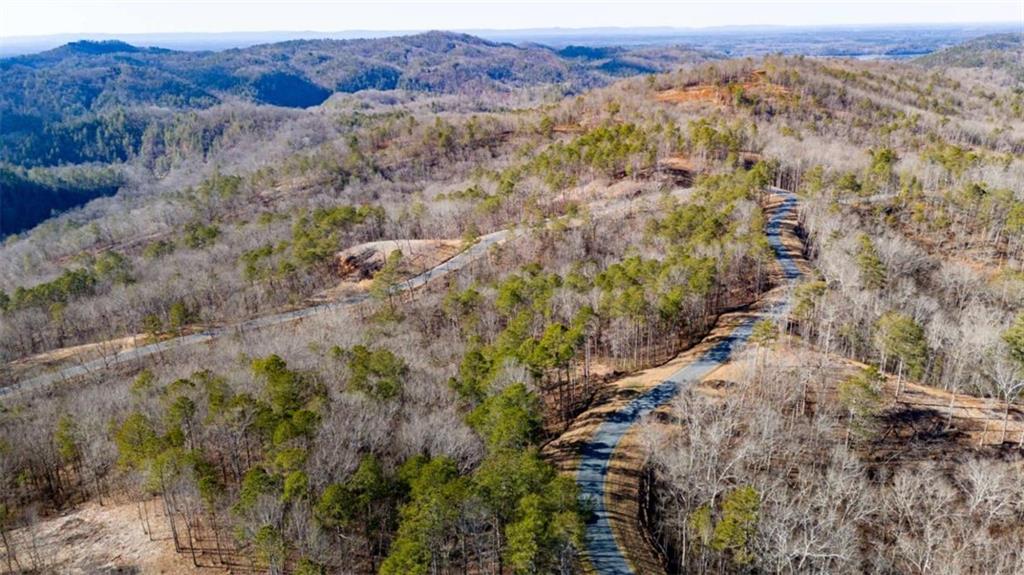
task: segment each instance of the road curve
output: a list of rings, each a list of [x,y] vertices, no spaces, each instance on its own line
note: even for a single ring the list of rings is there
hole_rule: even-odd
[[[741,348],[750,336],[754,325],[761,318],[753,317],[745,321],[693,362],[675,372],[664,381],[606,418],[583,449],[577,479],[582,499],[593,511],[593,518],[586,526],[585,539],[587,554],[594,572],[603,575],[622,575],[635,573],[623,550],[616,541],[606,504],[607,487],[606,480],[616,447],[632,426],[653,410],[669,401],[680,391],[729,360],[735,351]],[[782,240],[781,227],[783,220],[794,211],[798,199],[792,193],[777,189],[772,191],[785,198],[767,224],[766,234],[786,281],[792,282],[801,276],[800,270],[789,254]],[[779,317],[788,312],[789,301],[783,301],[769,306],[766,316]]]
[[[225,326],[211,328],[198,333],[182,336],[118,352],[110,356],[99,358],[50,372],[0,388],[0,397],[19,391],[24,391],[83,376],[93,372],[136,361],[154,354],[210,341],[231,333],[238,333],[299,320],[310,316],[355,306],[371,300],[369,294],[359,293],[339,300],[290,311],[273,314]],[[399,293],[416,289],[434,280],[461,269],[485,253],[491,248],[523,233],[522,227],[497,231],[479,237],[473,245],[434,267],[395,286],[395,292]]]
[[[360,305],[370,300],[370,296],[364,293],[349,296],[332,302],[319,304],[300,309],[268,315],[229,325],[211,328],[198,333],[178,337],[118,352],[110,356],[103,357],[58,369],[27,379],[7,385],[0,381],[0,397],[19,391],[24,391],[79,377],[101,370],[136,361],[151,355],[196,344],[209,342],[225,335],[296,321],[314,315]],[[478,237],[474,244],[441,264],[403,282],[394,288],[395,294],[414,290],[464,267],[486,253],[490,248],[526,234],[530,229],[527,224],[523,223],[515,227],[500,230]],[[608,201],[599,201],[592,204],[592,215],[609,215],[619,212],[631,212],[637,209],[644,209],[647,202],[632,198],[614,198]],[[687,189],[679,189],[672,192],[675,197],[685,193]],[[554,220],[547,220],[546,225],[551,225]]]

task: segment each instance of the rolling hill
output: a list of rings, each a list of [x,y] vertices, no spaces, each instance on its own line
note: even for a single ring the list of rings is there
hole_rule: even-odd
[[[300,109],[320,105],[333,94],[369,90],[474,95],[540,86],[559,86],[564,93],[578,93],[630,75],[654,73],[715,57],[709,53],[675,47],[558,51],[544,46],[497,43],[461,33],[431,32],[409,36],[348,40],[298,40],[219,51],[182,51],[136,46],[117,40],[72,42],[42,53],[0,59],[0,163],[12,168],[32,168],[82,164],[121,164],[137,157],[141,149],[166,149],[168,134],[175,133],[174,114],[242,104]],[[40,194],[22,178],[10,178],[5,187],[5,217],[0,223],[0,236],[31,228],[57,209],[67,209],[97,194],[59,188]],[[211,130],[199,134],[191,129],[184,139],[209,142]]]
[[[988,35],[918,58],[915,62],[931,68],[987,68],[1004,71],[1018,82],[1024,81],[1024,33],[1005,33]]]

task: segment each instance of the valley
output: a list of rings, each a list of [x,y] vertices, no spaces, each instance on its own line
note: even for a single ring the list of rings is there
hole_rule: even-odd
[[[1014,55],[1021,51],[1020,34],[984,35],[922,57],[883,60],[825,57],[799,43],[777,53],[746,46],[639,44],[546,46],[431,32],[382,38],[290,41],[213,51],[145,48],[118,41],[77,41],[49,51],[0,59],[4,233],[0,263],[0,569],[12,572],[503,574],[560,573],[1019,573],[1024,567],[1024,102]],[[889,40],[836,32],[834,47],[886,52]],[[939,31],[917,42],[940,48]]]

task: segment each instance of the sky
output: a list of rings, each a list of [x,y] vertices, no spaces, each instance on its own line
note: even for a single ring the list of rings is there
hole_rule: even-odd
[[[0,0],[0,38],[62,34],[124,34],[137,33],[297,31],[331,32],[357,30],[408,31],[436,29],[453,30],[612,27],[707,27],[731,25],[805,25],[1020,22],[1024,28],[1024,0],[938,1],[894,1],[872,0],[859,2],[822,0],[810,1],[729,0],[709,1],[668,0],[631,2],[615,1],[456,1],[452,2],[379,0],[372,2],[337,0],[262,1],[216,0]]]

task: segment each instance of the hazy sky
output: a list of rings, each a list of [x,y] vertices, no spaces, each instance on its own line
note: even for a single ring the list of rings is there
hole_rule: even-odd
[[[1024,0],[857,2],[821,0],[811,1],[665,1],[623,2],[541,1],[513,2],[485,1],[468,2],[392,1],[358,2],[339,0],[299,1],[155,0],[0,0],[0,37],[72,33],[138,33],[264,31],[420,30],[433,29],[505,29],[551,27],[657,26],[698,27],[729,25],[781,25],[922,23],[1024,22]]]

